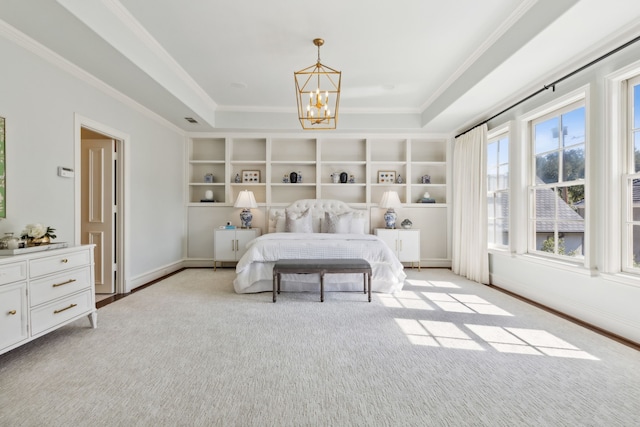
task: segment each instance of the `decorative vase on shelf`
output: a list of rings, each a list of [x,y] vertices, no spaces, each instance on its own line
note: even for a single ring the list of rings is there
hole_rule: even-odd
[[[348,174],[346,172],[342,172],[341,174],[340,172],[340,183],[347,183],[348,179]]]
[[[298,181],[298,174],[295,172],[291,172],[289,177],[290,181],[290,183],[297,183]]]

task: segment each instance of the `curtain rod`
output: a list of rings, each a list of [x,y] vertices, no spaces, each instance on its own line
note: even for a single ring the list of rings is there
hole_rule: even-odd
[[[483,121],[477,124],[455,136],[457,138],[482,125],[487,123],[497,117],[521,104],[543,92],[549,89],[555,90],[555,86],[559,83],[590,67],[612,55],[639,41],[640,41],[640,36],[638,36],[633,39],[614,49],[608,52],[577,69],[569,73],[549,84],[529,95]]]

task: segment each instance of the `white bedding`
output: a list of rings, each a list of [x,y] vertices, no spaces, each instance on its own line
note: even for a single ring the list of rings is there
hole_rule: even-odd
[[[247,245],[247,251],[239,261],[236,267],[236,276],[234,286],[236,293],[252,293],[272,290],[272,272],[275,261],[282,259],[296,259],[361,258],[369,261],[372,267],[372,291],[377,292],[391,293],[401,290],[406,276],[402,265],[387,245],[375,235],[363,234],[295,233],[269,233],[256,238]],[[330,274],[325,277],[325,291],[362,291],[362,274]],[[319,283],[318,275],[282,275],[281,287],[282,291],[317,291],[317,287],[308,285],[310,283]]]

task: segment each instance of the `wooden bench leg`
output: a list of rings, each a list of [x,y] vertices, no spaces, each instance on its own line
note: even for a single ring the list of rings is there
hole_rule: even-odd
[[[371,274],[369,273],[367,273],[368,281],[368,302],[371,302]]]
[[[276,300],[276,293],[277,283],[276,283],[278,279],[278,273],[274,272],[273,275],[273,301],[275,304]]]
[[[320,273],[320,297],[322,303],[324,300],[324,273]]]

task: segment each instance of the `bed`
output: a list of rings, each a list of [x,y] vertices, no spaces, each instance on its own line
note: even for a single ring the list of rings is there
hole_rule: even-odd
[[[368,211],[353,209],[341,201],[322,199],[306,199],[297,201],[285,208],[274,208],[269,211],[269,232],[247,243],[246,252],[237,263],[234,288],[237,293],[251,293],[273,291],[273,264],[280,259],[305,259],[360,258],[367,260],[371,265],[373,274],[371,288],[373,292],[392,293],[402,289],[406,276],[403,266],[388,246],[376,236],[369,234]],[[325,291],[362,291],[362,274],[333,274],[325,278]],[[317,275],[291,274],[282,276],[281,291],[314,291],[318,288],[310,284],[319,283]]]

